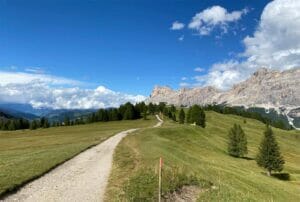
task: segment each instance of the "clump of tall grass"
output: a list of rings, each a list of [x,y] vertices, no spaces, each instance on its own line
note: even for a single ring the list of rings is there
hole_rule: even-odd
[[[156,201],[158,196],[158,173],[155,169],[147,168],[143,168],[138,171],[126,181],[123,187],[124,194],[123,196],[125,200],[132,201]],[[200,179],[194,174],[186,174],[185,169],[177,167],[173,167],[171,168],[167,168],[162,170],[162,189],[161,187],[162,198],[167,197],[171,193],[179,191],[184,186],[197,186],[200,188],[206,188],[211,186],[212,184],[206,180]]]

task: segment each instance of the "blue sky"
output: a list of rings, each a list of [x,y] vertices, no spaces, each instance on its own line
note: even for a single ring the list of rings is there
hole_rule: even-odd
[[[195,75],[193,69],[197,67],[208,68],[214,63],[230,57],[230,53],[236,53],[242,50],[241,40],[247,35],[251,34],[256,26],[262,10],[267,1],[246,1],[242,0],[233,5],[231,1],[2,1],[0,5],[0,42],[1,46],[0,53],[0,64],[2,68],[14,66],[21,70],[29,67],[40,68],[51,74],[88,82],[92,85],[104,85],[114,90],[148,95],[155,84],[168,85],[178,89],[181,77],[187,77]],[[237,36],[230,32],[220,39],[216,39],[214,34],[207,36],[197,36],[195,31],[190,30],[170,31],[171,23],[177,20],[187,24],[196,13],[214,5],[219,5],[231,11],[247,8],[252,10],[234,26],[245,27],[245,31],[237,30]],[[178,38],[184,34],[184,40],[179,42]]]
[[[0,72],[5,73],[10,72],[18,74],[26,73],[68,79],[83,82],[77,87],[87,89],[95,89],[99,86],[104,86],[114,91],[148,96],[155,84],[168,85],[176,89],[185,86],[189,87],[211,85],[226,89],[236,82],[246,78],[255,68],[241,71],[237,66],[251,66],[246,61],[253,56],[267,52],[264,48],[259,47],[259,36],[254,36],[255,32],[264,32],[264,28],[273,16],[266,12],[268,21],[262,22],[261,17],[267,4],[274,4],[269,10],[273,9],[284,4],[283,0],[270,1],[260,0],[204,0],[200,1],[188,0],[173,1],[169,0],[154,1],[146,0],[99,1],[57,0],[45,1],[0,0]],[[205,24],[213,21],[202,21],[204,27],[191,28],[189,24],[193,21],[194,16],[212,8],[214,6],[224,9],[227,13],[213,25]],[[181,30],[171,30],[172,23],[177,21],[186,25]],[[269,64],[269,60],[264,58],[256,62],[260,65]],[[200,34],[200,28],[207,28],[211,29],[208,34]],[[234,11],[241,13],[239,17],[232,19]],[[204,71],[198,72],[193,71],[198,67]],[[287,0],[296,4],[297,0]],[[230,68],[230,72],[225,72],[226,68]],[[216,84],[216,75],[220,75]],[[253,43],[257,49],[253,50]],[[292,62],[288,68],[293,66]]]

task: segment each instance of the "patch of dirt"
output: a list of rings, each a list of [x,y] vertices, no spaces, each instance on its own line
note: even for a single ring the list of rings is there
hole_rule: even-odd
[[[170,195],[165,196],[163,200],[165,202],[196,202],[198,197],[200,193],[205,191],[206,190],[199,188],[201,187],[195,186],[184,186],[179,190],[174,192],[169,194]]]

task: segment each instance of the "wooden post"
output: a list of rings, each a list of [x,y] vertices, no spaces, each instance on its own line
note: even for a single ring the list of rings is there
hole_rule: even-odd
[[[159,165],[159,186],[158,195],[159,193],[158,198],[158,202],[161,202],[161,177],[162,171],[161,173],[162,167],[162,159],[160,156]]]

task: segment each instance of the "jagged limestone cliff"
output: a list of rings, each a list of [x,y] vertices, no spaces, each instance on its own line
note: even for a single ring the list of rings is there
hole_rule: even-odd
[[[273,108],[279,112],[277,113],[284,114],[292,126],[295,122],[299,125],[300,115],[299,111],[300,109],[300,68],[284,71],[283,72],[262,68],[255,72],[251,77],[244,81],[235,85],[230,89],[226,91],[222,91],[210,86],[205,87],[187,88],[183,88],[176,91],[168,87],[161,87],[157,86],[154,88],[150,97],[147,101],[154,103],[165,102],[169,104],[189,106],[196,104],[204,105],[209,104],[225,104],[231,106],[258,107],[268,109]],[[295,126],[295,128],[300,126]]]
[[[202,105],[215,103],[220,104],[225,103],[229,105],[248,106],[248,107],[255,106],[279,108],[279,107],[294,108],[300,106],[300,68],[298,68],[281,72],[262,68],[256,72],[248,79],[235,85],[229,91],[222,91],[210,86],[207,87],[185,88],[175,91],[168,87],[162,87],[156,86],[153,90],[151,95],[148,101],[153,103],[164,102],[177,105],[185,105],[202,104]]]

